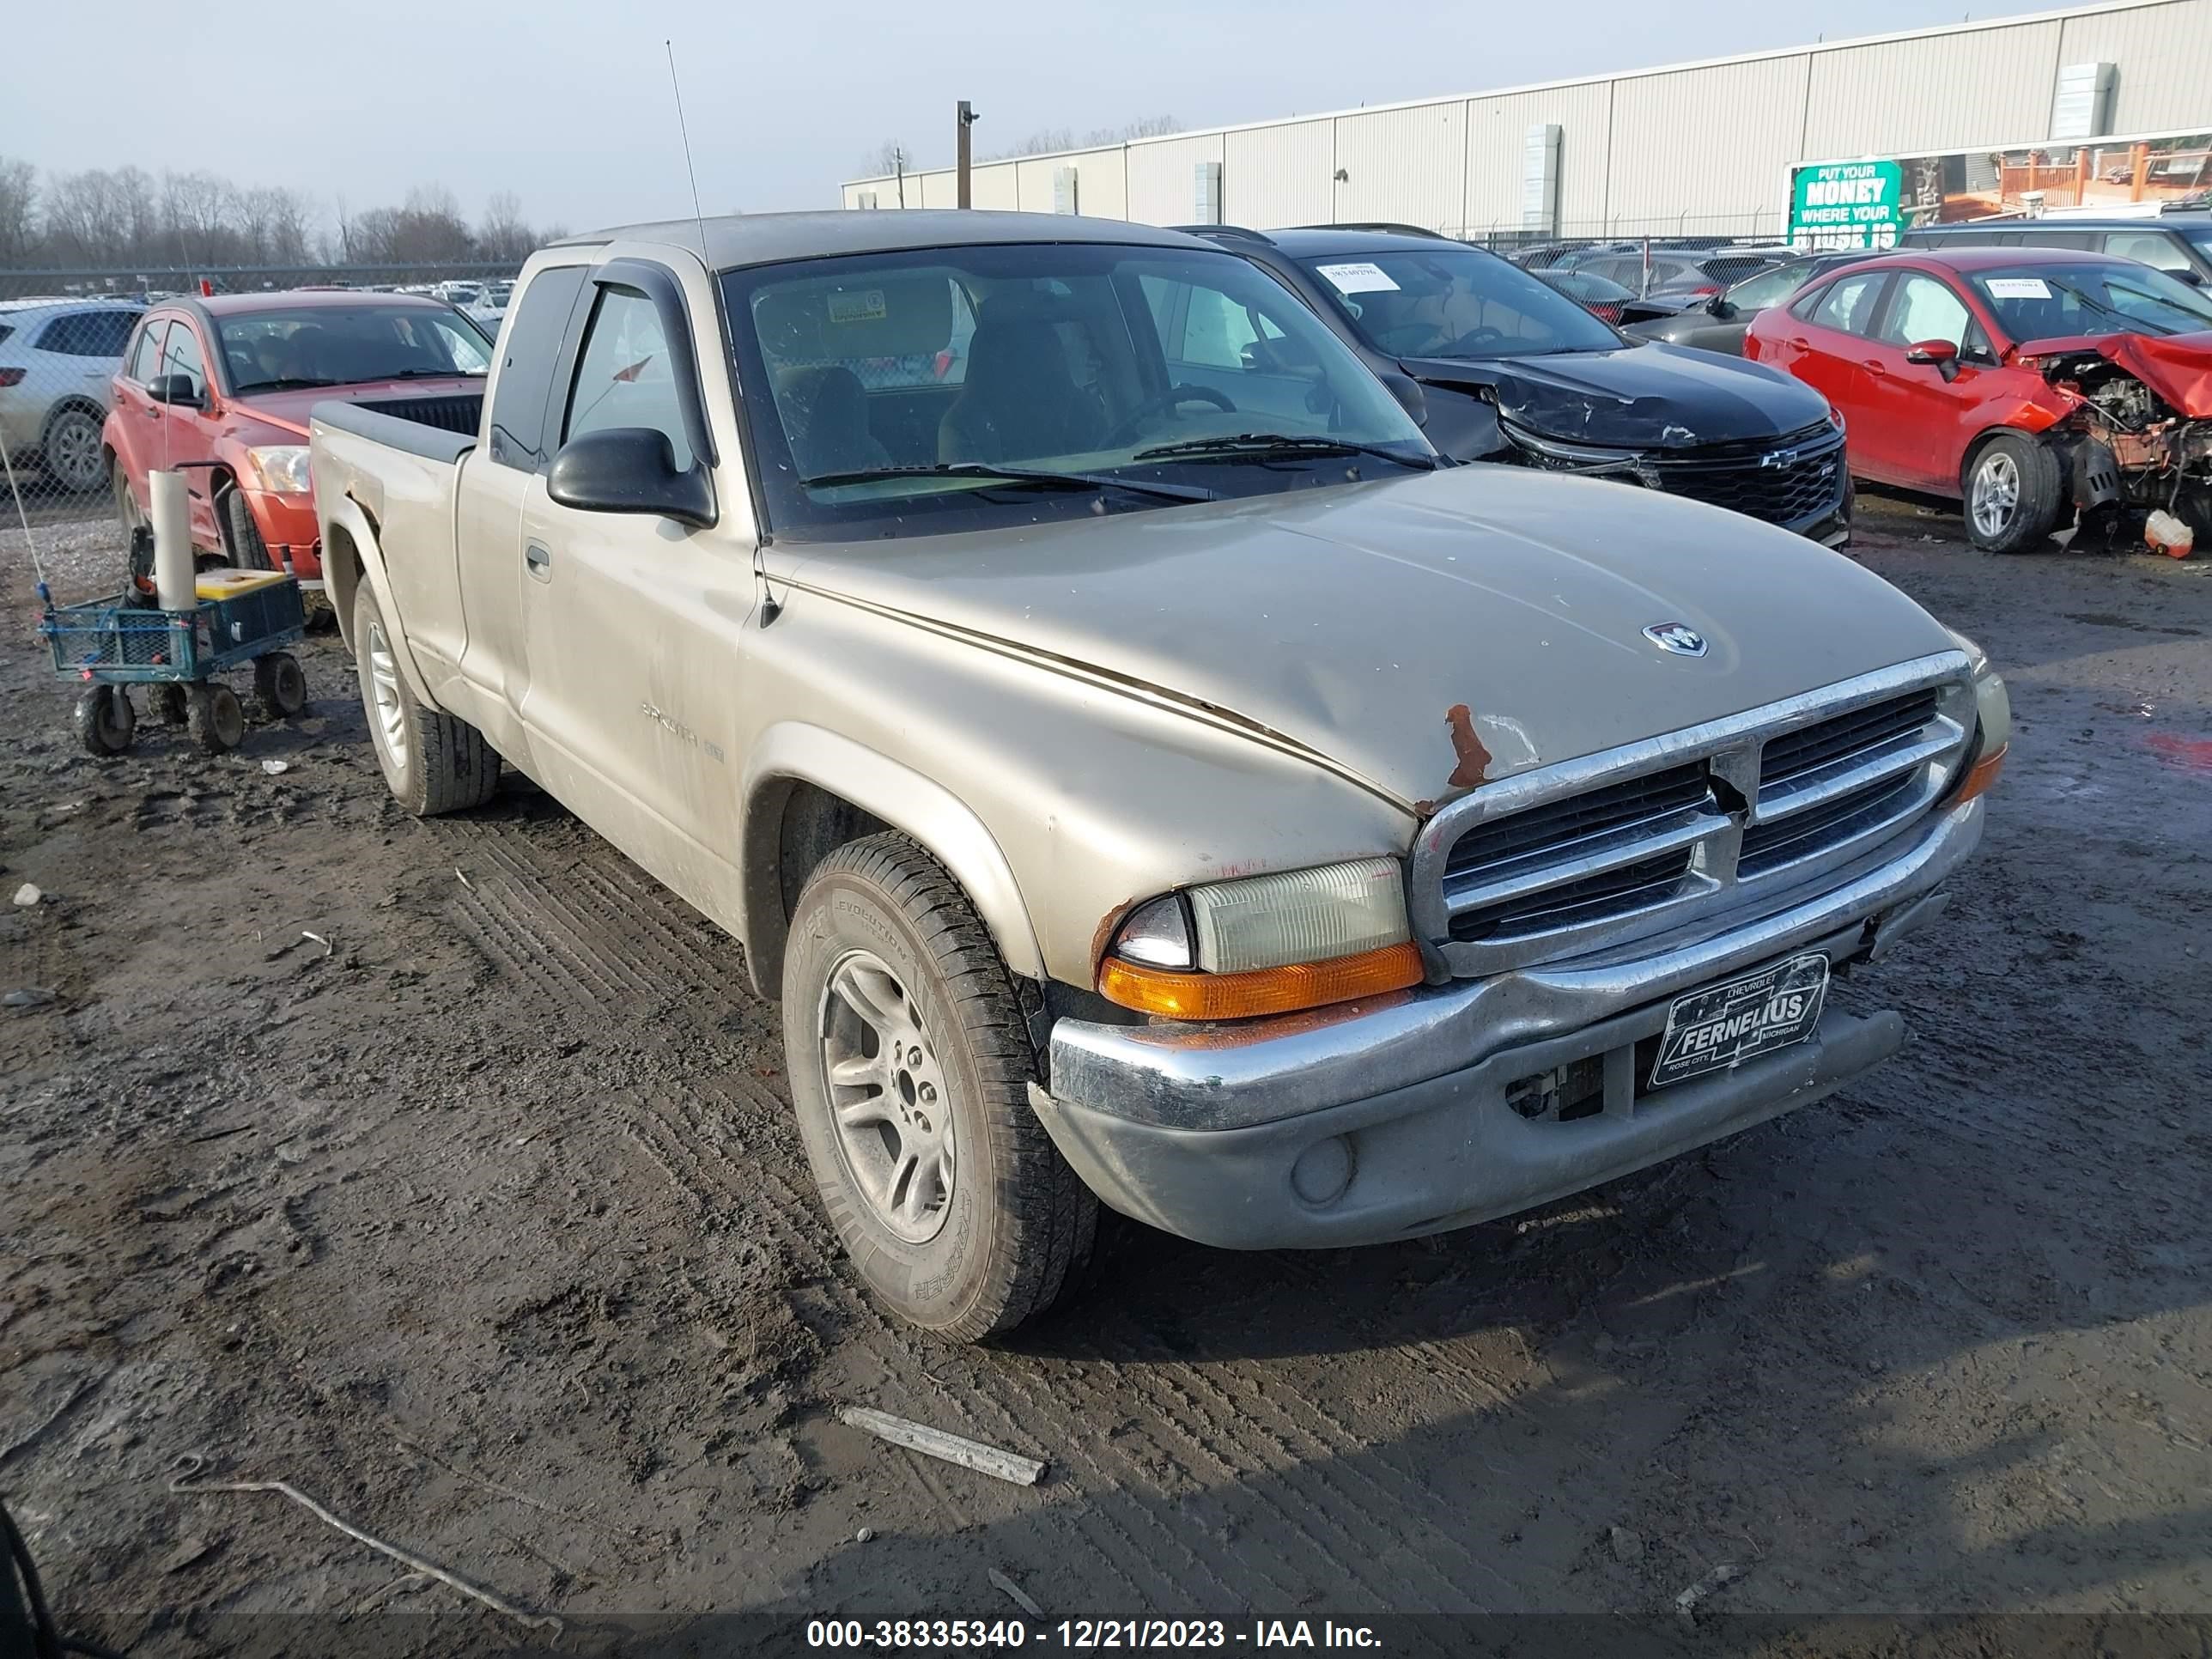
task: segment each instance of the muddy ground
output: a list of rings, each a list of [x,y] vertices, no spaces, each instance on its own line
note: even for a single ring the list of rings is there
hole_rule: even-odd
[[[1850,995],[1908,1011],[1915,1043],[1849,1093],[1591,1197],[1425,1244],[1339,1254],[1229,1255],[1124,1225],[1078,1304],[1001,1351],[946,1349],[885,1322],[835,1252],[791,1124],[775,1014],[750,994],[734,946],[525,783],[467,818],[417,823],[387,799],[336,641],[307,651],[315,716],[210,761],[159,731],[106,764],[75,747],[67,694],[36,657],[19,532],[0,565],[0,988],[53,996],[0,1014],[0,1480],[67,1625],[144,1653],[198,1655],[273,1627],[302,1653],[373,1630],[378,1651],[436,1652],[549,1632],[522,1626],[349,1539],[275,1494],[171,1492],[173,1460],[197,1452],[215,1476],[289,1481],[354,1524],[571,1627],[565,1648],[587,1650],[611,1615],[650,1613],[733,1649],[794,1636],[811,1616],[1015,1615],[1003,1577],[1046,1616],[1653,1612],[1703,1579],[1706,1615],[1890,1613],[2036,1611],[2095,1616],[1960,1637],[1978,1652],[2058,1630],[2135,1651],[2161,1630],[2199,1652],[2212,1624],[2129,1623],[2122,1614],[2212,1615],[2212,564],[2057,553],[1994,561],[1961,544],[1955,517],[1873,501],[1856,552],[2000,659],[2019,722],[1988,839],[1946,922]],[[1021,1489],[885,1447],[836,1420],[839,1404],[868,1404],[1050,1460],[1044,1483]],[[114,555],[100,526],[43,528],[71,582],[98,580]]]

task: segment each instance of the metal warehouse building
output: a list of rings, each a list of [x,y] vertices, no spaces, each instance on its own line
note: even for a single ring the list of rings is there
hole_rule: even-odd
[[[2036,147],[2128,135],[2169,141],[2212,127],[2212,0],[2124,0],[2120,2],[1490,92],[1196,131],[1102,148],[980,163],[972,169],[973,206],[1121,217],[1155,223],[1228,222],[1259,227],[1374,220],[1414,223],[1470,238],[1537,232],[1562,235],[1784,234],[1790,227],[1793,170],[1810,163],[1949,154],[1993,168],[1999,151],[2024,151],[2029,167],[2046,159]],[[847,208],[955,207],[956,174],[950,167],[845,183]]]

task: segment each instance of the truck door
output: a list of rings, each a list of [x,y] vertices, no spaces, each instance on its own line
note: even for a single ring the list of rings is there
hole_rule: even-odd
[[[523,629],[529,684],[520,707],[531,751],[545,785],[613,842],[682,891],[698,891],[710,864],[731,856],[726,836],[738,783],[737,679],[745,622],[756,601],[751,542],[655,514],[584,511],[553,501],[540,477],[532,479],[523,507]],[[618,258],[595,270],[583,295],[584,321],[567,384],[556,386],[547,429],[562,442],[611,428],[647,428],[665,436],[678,469],[714,467],[692,343],[712,350],[720,331],[711,316],[693,327],[680,284],[666,266]]]
[[[543,268],[526,283],[520,303],[501,336],[481,445],[467,459],[458,490],[456,532],[465,635],[459,664],[464,677],[480,690],[484,735],[503,753],[520,758],[528,751],[520,711],[529,680],[522,622],[522,592],[526,580],[522,522],[525,500],[550,464],[559,411],[553,390],[574,346],[571,329],[587,267],[580,264]]]

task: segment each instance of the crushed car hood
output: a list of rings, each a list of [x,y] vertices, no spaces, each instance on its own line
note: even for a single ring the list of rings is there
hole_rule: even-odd
[[[1601,446],[1686,449],[1711,443],[1748,441],[1794,433],[1826,419],[1828,404],[1819,392],[1767,366],[1731,356],[1656,342],[1603,351],[1561,353],[1537,356],[1466,360],[1414,358],[1403,361],[1404,370],[1422,383],[1490,390],[1504,418],[1541,437]]]
[[[2212,332],[2195,332],[2163,337],[2131,333],[2048,340],[2024,343],[2015,348],[2017,356],[2048,356],[2093,350],[2132,374],[2160,398],[2189,419],[2212,417]]]
[[[802,606],[810,593],[859,603],[981,647],[1022,655],[1268,735],[1415,811],[1456,793],[1470,726],[1485,751],[1484,781],[1705,721],[1954,646],[1942,628],[1904,594],[1847,559],[1786,532],[1680,497],[1508,466],[1474,465],[1410,477],[984,533],[769,549],[769,570]],[[1702,658],[1668,653],[1643,631],[1668,622],[1686,623],[1707,642]]]

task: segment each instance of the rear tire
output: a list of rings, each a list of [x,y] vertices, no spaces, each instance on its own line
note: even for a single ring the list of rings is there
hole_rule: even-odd
[[[187,728],[191,741],[209,755],[222,755],[235,749],[244,736],[244,713],[239,699],[228,686],[215,681],[191,684],[186,689]]]
[[[392,794],[411,813],[422,817],[472,809],[487,802],[497,789],[500,757],[475,727],[447,713],[422,706],[408,686],[373,587],[364,580],[356,591],[354,611],[357,672],[373,744]]]
[[[941,1336],[969,1341],[1006,1331],[1048,1309],[1078,1279],[1094,1243],[1099,1206],[1053,1144],[1027,1098],[1038,1066],[1013,981],[966,896],[938,862],[905,836],[884,833],[838,848],[814,871],[799,900],[785,953],[782,1007],[788,1071],[802,1138],[827,1214],[865,1282],[900,1317]]]
[[[188,716],[188,701],[185,686],[173,682],[156,684],[151,688],[150,711],[161,724],[172,727],[185,725]]]
[[[72,404],[55,412],[47,421],[41,435],[40,465],[46,476],[75,495],[96,494],[106,477],[102,450],[103,414],[82,404]]]
[[[74,712],[75,726],[82,745],[91,754],[104,758],[121,754],[131,747],[135,733],[136,714],[125,690],[121,686],[101,684],[88,688],[77,701]]]
[[[222,505],[231,558],[237,568],[256,570],[270,570],[276,568],[268,551],[243,490],[234,487],[224,495]]]
[[[1962,477],[1965,523],[1970,542],[1987,552],[2008,555],[2025,551],[2047,538],[2058,519],[2064,482],[2058,458],[2048,445],[2023,434],[2007,433],[1994,436],[1975,452]]]
[[[266,717],[273,720],[290,720],[304,712],[307,705],[307,690],[304,672],[296,659],[288,653],[276,651],[255,660],[255,683],[258,699]]]

